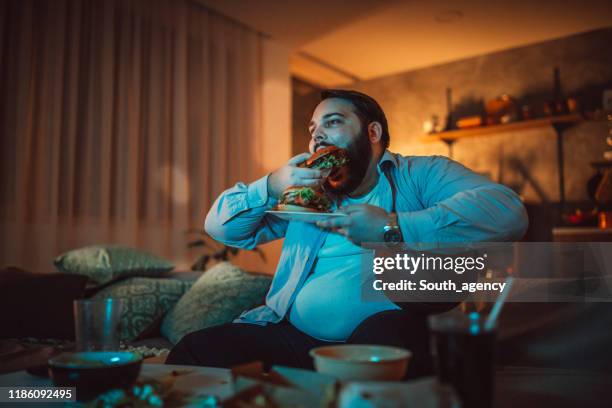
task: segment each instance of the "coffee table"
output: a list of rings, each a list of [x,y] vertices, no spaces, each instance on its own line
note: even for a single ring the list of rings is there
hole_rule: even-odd
[[[171,389],[188,393],[193,397],[208,395],[214,395],[223,400],[229,397],[232,393],[231,374],[229,369],[174,365],[152,364],[143,364],[139,380],[144,381],[151,380],[159,380],[175,371],[180,373]],[[418,400],[420,408],[438,407],[443,408],[452,408],[451,404],[444,404],[434,390],[435,386],[433,377],[414,381],[406,387],[392,390],[390,396],[387,390],[383,392],[385,398]],[[0,375],[0,387],[20,386],[25,387],[49,387],[53,385],[50,379],[33,376],[24,371]],[[79,407],[83,404],[49,403],[43,407]],[[8,406],[22,408],[24,403],[16,403]],[[189,405],[185,407],[202,407],[197,404]],[[359,391],[360,387],[354,387],[352,392]]]
[[[609,401],[612,397],[612,375],[601,373],[559,369],[528,367],[503,367],[496,372],[495,399],[495,408],[542,406],[553,406],[560,408],[581,406],[588,407],[609,407]],[[192,395],[215,395],[222,399],[229,397],[232,391],[230,370],[219,368],[156,364],[142,364],[140,380],[153,379],[159,380],[175,371],[186,373],[178,376],[173,389],[188,392]],[[24,371],[0,375],[0,387],[20,386],[24,387],[45,387],[52,386],[52,380],[33,376]],[[432,379],[424,379],[412,382],[405,391],[410,399],[417,398],[422,402],[431,398]],[[24,408],[23,402],[10,405],[1,405]],[[59,403],[43,405],[61,407],[66,405]]]
[[[227,398],[231,393],[231,378],[229,369],[173,365],[153,364],[143,364],[139,379],[144,381],[151,380],[160,380],[167,375],[171,375],[173,371],[181,373],[177,377],[172,390],[187,392],[194,396],[199,395],[215,395],[222,399]],[[33,376],[24,371],[20,371],[3,375],[0,375],[0,387],[11,387],[15,386],[28,387],[48,387],[53,386],[52,379]],[[66,406],[62,403],[45,404],[44,407],[59,406]],[[17,403],[10,405],[15,407],[24,408],[24,403]],[[6,404],[0,404],[4,407]],[[79,406],[77,403],[73,406]]]

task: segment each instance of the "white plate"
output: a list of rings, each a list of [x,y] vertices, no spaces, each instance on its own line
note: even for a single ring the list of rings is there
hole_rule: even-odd
[[[295,211],[285,211],[267,210],[266,213],[274,215],[284,220],[291,221],[298,221],[305,222],[314,223],[321,220],[325,220],[337,217],[343,217],[347,215],[343,213],[323,213],[317,212]]]

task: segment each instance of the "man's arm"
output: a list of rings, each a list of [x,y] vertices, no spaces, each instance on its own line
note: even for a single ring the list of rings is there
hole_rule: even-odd
[[[404,190],[404,194],[410,194],[423,205],[424,209],[418,211],[398,212],[397,219],[405,242],[418,243],[463,242],[490,242],[519,240],[523,235],[528,225],[526,211],[518,196],[510,189],[475,173],[456,162],[442,157],[416,157],[405,161],[399,167],[398,190]],[[340,208],[349,216],[316,222],[319,227],[335,231],[346,236],[356,243],[383,241],[383,228],[390,220],[390,215],[382,208],[367,204],[358,204]],[[405,199],[402,194],[397,194],[397,200]]]
[[[207,233],[216,240],[230,246],[251,249],[258,245],[283,237],[285,234],[288,222],[264,213],[278,203],[279,197],[286,188],[293,185],[304,186],[318,186],[323,182],[327,174],[325,170],[296,167],[309,156],[308,152],[293,157],[283,166],[269,175],[265,176],[250,184],[239,183],[222,193],[214,203],[207,215],[204,228]]]
[[[216,240],[226,245],[243,248],[251,249],[258,245],[283,237],[287,227],[288,222],[266,214],[265,211],[270,209],[277,203],[276,199],[268,195],[267,186],[268,174],[258,180],[248,185],[239,182],[231,188],[223,192],[216,200],[206,216],[204,227],[206,232]]]
[[[436,156],[413,158],[407,162],[406,168],[400,168],[402,178],[414,188],[425,209],[419,211],[398,213],[398,221],[405,241],[429,243],[442,242],[479,242],[512,241],[521,239],[528,227],[528,218],[524,207],[518,195],[508,188],[475,173],[458,163],[443,157]]]

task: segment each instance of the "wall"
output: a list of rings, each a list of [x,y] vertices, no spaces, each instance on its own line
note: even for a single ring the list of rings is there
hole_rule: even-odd
[[[514,96],[522,103],[530,103],[539,109],[544,100],[552,98],[554,66],[560,67],[562,90],[566,96],[577,95],[587,104],[601,103],[601,89],[612,88],[612,28],[536,44],[353,84],[351,88],[367,93],[380,102],[388,117],[391,136],[391,150],[408,155],[448,154],[448,149],[442,142],[424,143],[420,139],[423,122],[435,114],[443,119],[446,114],[446,87],[453,89],[453,105],[456,110],[467,114],[481,106],[483,102],[504,93]],[[454,158],[476,171],[489,174],[493,179],[514,187],[529,202],[538,203],[558,200],[555,133],[551,128],[533,130],[462,140],[454,145]],[[566,196],[568,201],[582,201],[587,199],[586,182],[594,173],[589,162],[602,159],[607,129],[605,122],[580,124],[566,132],[565,158],[566,168]],[[517,169],[522,167],[533,181],[528,181]],[[295,109],[312,112],[313,106],[302,106]]]
[[[262,137],[263,141],[262,156],[254,159],[258,160],[263,175],[272,171],[283,165],[290,158],[291,148],[291,97],[291,86],[289,72],[289,52],[286,48],[271,40],[265,40],[263,52],[263,68],[264,82],[262,108]],[[235,260],[237,264],[250,271],[258,271],[271,274],[275,271],[282,246],[282,239],[260,246],[264,252],[268,262],[263,262],[256,253],[243,250]],[[249,182],[254,180],[243,180]]]
[[[304,152],[308,152],[309,142],[311,136],[308,130],[308,125],[311,119],[313,107],[320,101],[320,88],[316,86],[303,81],[294,77],[292,79],[292,104],[294,108],[292,111],[292,151],[291,155],[294,156]]]

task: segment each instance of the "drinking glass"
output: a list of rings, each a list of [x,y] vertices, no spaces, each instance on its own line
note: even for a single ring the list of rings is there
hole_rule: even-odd
[[[453,385],[465,407],[488,408],[493,407],[495,347],[497,328],[485,326],[486,316],[475,312],[467,314],[453,313],[430,316],[429,325],[432,332],[434,345],[433,349],[439,383]]]
[[[125,299],[109,298],[104,299],[87,299],[75,300],[73,304],[74,311],[76,348],[77,351],[118,351],[120,346],[120,321],[125,305]]]

